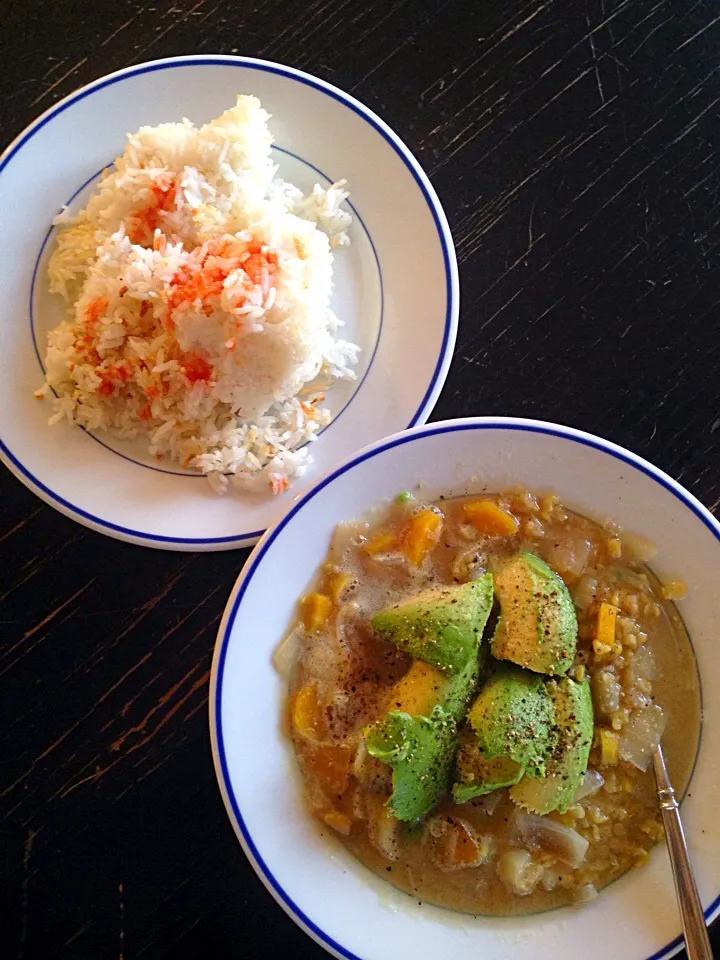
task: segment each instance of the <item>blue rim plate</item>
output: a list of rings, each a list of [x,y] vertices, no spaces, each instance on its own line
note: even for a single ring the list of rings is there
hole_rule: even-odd
[[[459,302],[456,258],[447,222],[434,190],[414,157],[393,131],[369,109],[331,84],[292,68],[260,60],[220,55],[178,57],[134,66],[99,79],[54,105],[25,130],[0,156],[0,247],[5,265],[0,271],[0,289],[8,306],[0,333],[0,370],[9,399],[0,418],[0,457],[19,479],[56,509],[93,529],[135,543],[176,550],[219,550],[252,544],[304,488],[355,449],[382,436],[426,420],[445,381],[455,341]],[[62,204],[83,202],[97,173],[121,151],[126,130],[187,115],[200,123],[230,105],[238,92],[255,93],[270,110],[281,174],[308,188],[314,183],[348,177],[354,215],[350,261],[343,267],[344,250],[336,257],[338,312],[350,322],[344,336],[359,340],[363,349],[357,383],[330,401],[335,418],[312,449],[316,464],[281,498],[211,497],[195,475],[153,463],[140,448],[67,428],[45,428],[49,407],[34,400],[31,393],[42,381],[42,343],[52,309],[43,278],[52,238],[51,220]],[[408,266],[423,262],[420,278],[412,276]],[[30,227],[16,230],[21,213]],[[191,79],[180,79],[179,71],[192,71]]]
[[[533,960],[541,954],[571,960],[588,935],[600,945],[579,955],[624,960],[666,960],[682,948],[669,865],[664,848],[655,849],[649,866],[616,880],[592,905],[513,920],[461,917],[415,901],[380,884],[338,845],[307,828],[292,752],[278,726],[285,688],[270,666],[271,653],[294,616],[294,605],[326,551],[335,522],[359,516],[372,505],[421,479],[429,496],[494,489],[513,481],[538,489],[556,489],[566,504],[598,518],[612,516],[629,528],[652,535],[671,571],[687,573],[692,592],[681,608],[693,639],[701,677],[707,687],[720,679],[713,652],[720,616],[712,572],[720,561],[720,524],[692,495],[656,467],[619,446],[574,429],[536,421],[507,418],[475,418],[415,427],[365,448],[325,476],[261,539],[244,567],[229,598],[217,636],[210,685],[209,720],[216,773],[229,818],[246,855],[269,892],[300,927],[331,954],[352,960],[387,960],[403,949],[422,960],[442,943],[457,960],[480,956]],[[683,809],[708,923],[720,913],[720,845],[711,793],[720,769],[720,705],[705,701],[702,744]],[[282,817],[282,836],[267,822],[260,798],[277,792],[284,798],[267,803],[275,822]],[[383,924],[387,947],[363,939],[373,923]],[[617,945],[611,938],[626,924],[633,933],[632,943]],[[301,868],[284,851],[305,846]],[[402,936],[418,929],[418,942],[408,947]],[[295,571],[291,559],[302,551],[302,571]],[[338,895],[313,896],[313,884]],[[347,903],[370,912],[358,920]],[[243,730],[246,713],[254,718],[250,735]],[[270,590],[273,610],[265,612],[264,599]],[[292,819],[305,826],[285,827]],[[431,943],[438,926],[439,943]]]

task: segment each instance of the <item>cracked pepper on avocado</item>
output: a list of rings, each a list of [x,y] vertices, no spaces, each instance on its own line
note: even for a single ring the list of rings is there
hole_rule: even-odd
[[[684,591],[679,580],[663,586],[644,564],[652,552],[649,542],[608,522],[602,525],[564,509],[556,497],[514,488],[503,493],[422,503],[405,492],[370,521],[339,524],[325,563],[299,606],[299,621],[275,653],[276,666],[289,677],[288,722],[310,811],[374,872],[416,897],[471,914],[520,914],[591,900],[603,886],[634,866],[642,865],[662,831],[649,761],[662,736],[678,793],[687,786],[697,748],[700,722],[699,689],[690,644],[672,600]]]

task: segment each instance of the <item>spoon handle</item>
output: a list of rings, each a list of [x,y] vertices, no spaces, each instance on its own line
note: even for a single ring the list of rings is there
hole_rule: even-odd
[[[658,746],[653,759],[657,790],[681,917],[687,952],[689,960],[714,960],[710,944],[704,915],[691,867],[678,804],[667,771],[662,749]]]

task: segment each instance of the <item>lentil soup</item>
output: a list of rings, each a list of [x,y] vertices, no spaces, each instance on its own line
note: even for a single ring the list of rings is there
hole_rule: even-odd
[[[601,525],[563,508],[557,497],[515,489],[491,496],[454,498],[425,504],[404,493],[369,520],[339,524],[326,561],[299,607],[299,621],[276,652],[276,664],[290,675],[286,718],[302,776],[309,811],[371,870],[417,898],[471,914],[520,915],[593,899],[601,888],[632,867],[642,865],[662,833],[650,760],[661,735],[677,793],[686,790],[700,738],[700,695],[693,652],[674,603],[685,587],[679,580],[662,585],[646,565],[652,545],[609,522]],[[563,635],[566,646],[541,662],[517,653],[517,638],[531,608],[511,606],[523,591],[507,574],[525,562],[536,591],[526,594],[545,626],[538,643]],[[464,632],[465,606],[472,592],[474,628]],[[531,720],[519,725],[520,713],[534,710]],[[458,667],[456,651],[470,651]],[[570,693],[573,707],[562,713]]]

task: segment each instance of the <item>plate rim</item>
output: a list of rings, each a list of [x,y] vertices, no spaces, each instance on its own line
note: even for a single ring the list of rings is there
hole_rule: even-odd
[[[443,258],[446,303],[442,342],[433,373],[420,403],[406,428],[425,423],[435,405],[446,380],[456,343],[459,313],[459,279],[456,253],[448,221],[436,192],[423,168],[401,138],[377,114],[354,97],[332,84],[305,71],[283,64],[258,58],[220,54],[190,54],[174,57],[157,59],[129,66],[102,76],[77,89],[48,108],[15,137],[0,155],[0,174],[33,136],[49,122],[74,104],[100,90],[128,78],[165,69],[213,65],[237,66],[276,74],[304,84],[332,97],[368,123],[398,155],[415,182],[428,206],[439,240]],[[56,493],[28,469],[0,437],[0,457],[12,474],[44,501],[64,515],[93,530],[127,542],[160,549],[190,550],[223,550],[240,548],[254,544],[267,530],[262,529],[221,537],[178,537],[137,530],[97,517]]]
[[[362,462],[420,437],[466,430],[505,429],[545,434],[585,445],[610,455],[636,469],[658,483],[689,509],[720,542],[720,523],[698,499],[668,474],[644,458],[613,442],[570,426],[528,418],[486,416],[451,419],[413,427],[366,446],[319,479],[261,538],[240,571],[227,601],[217,633],[212,660],[208,704],[208,717],[214,768],[226,812],[243,850],[260,880],[286,914],[307,934],[328,952],[344,960],[364,960],[330,937],[301,910],[276,879],[260,854],[244,821],[230,782],[223,739],[221,709],[225,660],[233,626],[243,595],[269,548],[291,520],[306,504],[337,478]],[[681,950],[684,941],[681,934],[643,960],[667,960]],[[712,923],[720,914],[720,891],[704,911],[706,925]]]

